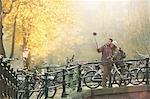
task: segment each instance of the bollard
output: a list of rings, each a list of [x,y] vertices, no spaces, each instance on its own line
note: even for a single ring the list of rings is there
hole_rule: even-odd
[[[81,82],[82,81],[81,74],[81,66],[83,65],[79,65],[78,68],[78,85],[77,92],[81,92],[82,91]]]
[[[63,74],[63,79],[62,84],[63,90],[61,98],[66,98],[67,96],[66,92],[66,88],[65,75],[65,69],[62,70]]]
[[[48,73],[45,73],[45,87],[44,85],[45,89],[45,93],[44,91],[45,95],[45,99],[48,99]]]
[[[148,86],[149,82],[149,69],[148,71],[149,67],[148,64],[149,66],[149,58],[146,58],[146,83]]]

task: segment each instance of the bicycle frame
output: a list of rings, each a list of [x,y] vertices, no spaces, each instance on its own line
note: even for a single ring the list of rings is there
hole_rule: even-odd
[[[120,76],[123,80],[123,76],[119,70],[120,68],[117,67],[115,63],[114,63],[111,65],[115,68],[111,69],[111,74],[115,74],[116,71]],[[101,69],[100,67],[100,69],[96,71],[96,72],[92,78],[93,81],[97,81],[98,79],[96,77],[97,75],[101,75],[103,78],[103,71]],[[96,79],[95,80],[95,78],[96,78]],[[100,79],[101,79],[101,78],[100,77]]]

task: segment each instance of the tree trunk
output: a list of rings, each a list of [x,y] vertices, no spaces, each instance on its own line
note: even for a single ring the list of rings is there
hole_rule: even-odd
[[[16,26],[16,22],[17,14],[15,17],[15,21],[13,27],[12,40],[12,44],[10,57],[11,59],[14,55],[14,51],[15,45],[15,38]]]
[[[3,15],[2,6],[2,1],[0,0],[0,55],[4,55],[4,57],[6,57],[3,43],[3,34],[2,27],[3,29],[2,22],[2,13]]]

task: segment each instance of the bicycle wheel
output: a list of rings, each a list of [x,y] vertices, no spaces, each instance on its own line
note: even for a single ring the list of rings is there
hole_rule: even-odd
[[[120,86],[123,84],[124,85],[128,85],[131,81],[132,77],[129,71],[125,69],[118,69],[118,71],[122,74],[120,74],[116,71],[114,75],[115,82]]]
[[[48,98],[53,98],[55,95],[57,91],[57,89],[55,85],[54,81],[49,80],[48,83]]]
[[[138,72],[137,75],[137,79],[140,85],[144,80],[145,78],[143,71],[145,70],[141,68]]]
[[[136,85],[140,84],[139,83],[137,79],[137,77],[138,69],[134,69],[130,70],[130,73],[132,77],[131,82],[131,84]]]
[[[140,84],[144,82],[146,82],[146,67],[142,67],[138,72],[137,76],[137,80],[138,80]],[[148,66],[148,79],[150,76],[150,68]]]
[[[63,75],[62,77],[63,73],[62,72],[58,72],[55,76],[56,83],[58,83],[58,84],[62,83],[63,79]]]
[[[87,86],[88,88],[95,89],[95,88],[98,88],[101,85],[101,82],[102,82],[102,78],[100,74],[98,74],[95,76],[96,73],[96,71],[89,71],[89,72],[87,72],[84,77],[84,82],[86,86]],[[93,78],[95,78],[94,81]],[[94,76],[95,76],[95,77]]]
[[[54,82],[55,81],[49,80],[47,85],[48,87],[48,98],[53,98],[55,95],[57,91],[57,89]],[[45,97],[45,90],[43,90],[39,92],[37,99],[44,99]],[[44,83],[42,89],[44,89],[45,84]]]
[[[20,82],[19,90],[25,91],[27,88],[26,84],[28,84],[26,82],[22,82],[22,85]],[[29,93],[29,97],[31,97],[33,93],[33,92],[30,91],[33,90],[34,90],[34,84],[30,82],[32,84],[29,84],[28,89],[30,92]],[[22,92],[18,94],[19,98],[20,99],[25,99],[27,96],[26,92]]]

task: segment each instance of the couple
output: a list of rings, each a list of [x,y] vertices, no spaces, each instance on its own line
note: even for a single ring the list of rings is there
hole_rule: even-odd
[[[114,39],[109,38],[106,44],[102,46],[99,48],[97,48],[97,52],[100,53],[102,53],[101,61],[105,63],[102,63],[104,72],[102,83],[102,86],[105,87],[106,87],[106,79],[109,75],[109,72],[111,64],[106,61],[110,61],[111,58],[113,61],[123,60],[126,56],[123,50],[119,47],[117,42],[115,41],[112,40]]]

